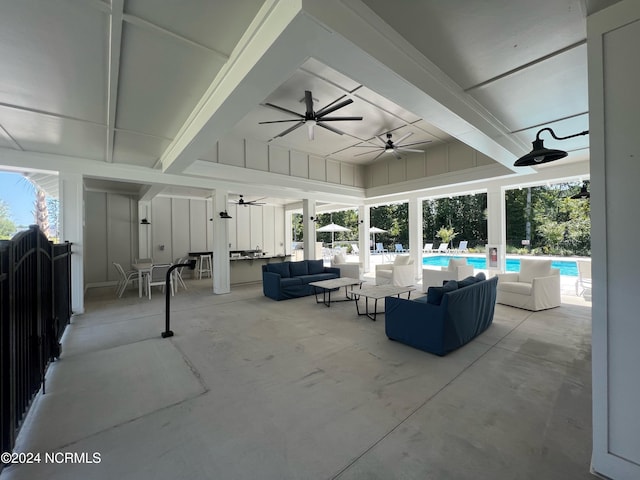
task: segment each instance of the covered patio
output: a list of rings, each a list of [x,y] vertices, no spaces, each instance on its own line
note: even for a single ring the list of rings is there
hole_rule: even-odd
[[[45,478],[73,479],[126,477],[135,478],[425,478],[456,479],[497,478],[588,479],[591,450],[591,390],[590,307],[575,297],[563,297],[563,307],[535,313],[498,305],[493,326],[467,346],[441,358],[386,339],[383,321],[372,322],[357,315],[351,302],[317,306],[310,296],[278,303],[264,297],[258,284],[241,286],[227,295],[211,296],[209,281],[188,280],[189,289],[173,300],[172,329],[177,333],[171,340],[159,338],[164,326],[164,304],[160,296],[140,301],[132,288],[118,302],[111,288],[94,288],[87,293],[86,312],[69,326],[63,341],[64,358],[50,366],[46,395],[39,395],[18,440],[17,451],[100,453],[101,464],[39,464],[10,466],[2,472],[2,480]]]

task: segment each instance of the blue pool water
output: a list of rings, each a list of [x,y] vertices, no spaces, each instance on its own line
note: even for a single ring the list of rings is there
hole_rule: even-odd
[[[576,261],[552,260],[552,267],[560,269],[560,274],[567,276],[578,276]],[[436,266],[447,266],[451,256],[430,256],[426,257],[423,257],[423,265]],[[466,258],[469,265],[471,265],[476,269],[486,269],[486,257],[470,257],[463,257]],[[515,258],[506,258],[506,271],[517,272],[520,270],[520,260]],[[462,257],[454,256],[454,258],[464,258]]]

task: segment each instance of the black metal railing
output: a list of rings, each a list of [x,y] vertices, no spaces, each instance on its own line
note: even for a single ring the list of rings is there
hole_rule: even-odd
[[[0,451],[11,451],[17,434],[33,398],[40,388],[45,389],[45,373],[49,363],[60,356],[60,340],[71,315],[71,243],[52,245],[36,225],[19,233],[9,241],[0,241],[0,413]]]

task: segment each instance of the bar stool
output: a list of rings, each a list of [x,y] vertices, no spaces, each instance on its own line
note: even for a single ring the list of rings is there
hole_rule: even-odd
[[[199,279],[201,279],[203,274],[208,274],[210,278],[212,275],[212,255],[200,255],[199,260],[199,270],[198,268]]]

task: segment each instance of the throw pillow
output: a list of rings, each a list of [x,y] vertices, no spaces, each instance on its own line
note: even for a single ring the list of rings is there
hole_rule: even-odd
[[[427,293],[427,303],[435,305],[440,305],[444,294],[458,289],[458,283],[454,280],[450,280],[445,283],[443,287],[429,287]]]
[[[462,266],[467,265],[467,260],[464,258],[452,258],[449,260],[448,269],[450,271],[455,271],[458,266]]]
[[[469,286],[478,282],[479,281],[476,277],[472,276],[469,276],[462,280],[458,281],[458,288],[463,288]]]
[[[324,260],[321,259],[317,260],[309,260],[307,261],[308,267],[308,274],[314,274],[323,273],[324,271],[323,261]]]
[[[296,262],[291,262],[289,266],[290,274],[293,277],[308,275],[308,263],[305,261],[300,261]]]
[[[407,265],[409,264],[411,259],[409,255],[397,255],[394,261],[394,265]]]
[[[290,278],[289,266],[290,262],[283,262],[281,263],[271,263],[267,264],[267,271],[273,273],[279,274],[283,278]]]
[[[533,259],[526,259],[522,258],[520,262],[520,266],[519,281],[521,282],[532,283],[533,278],[551,276],[551,260]]]

